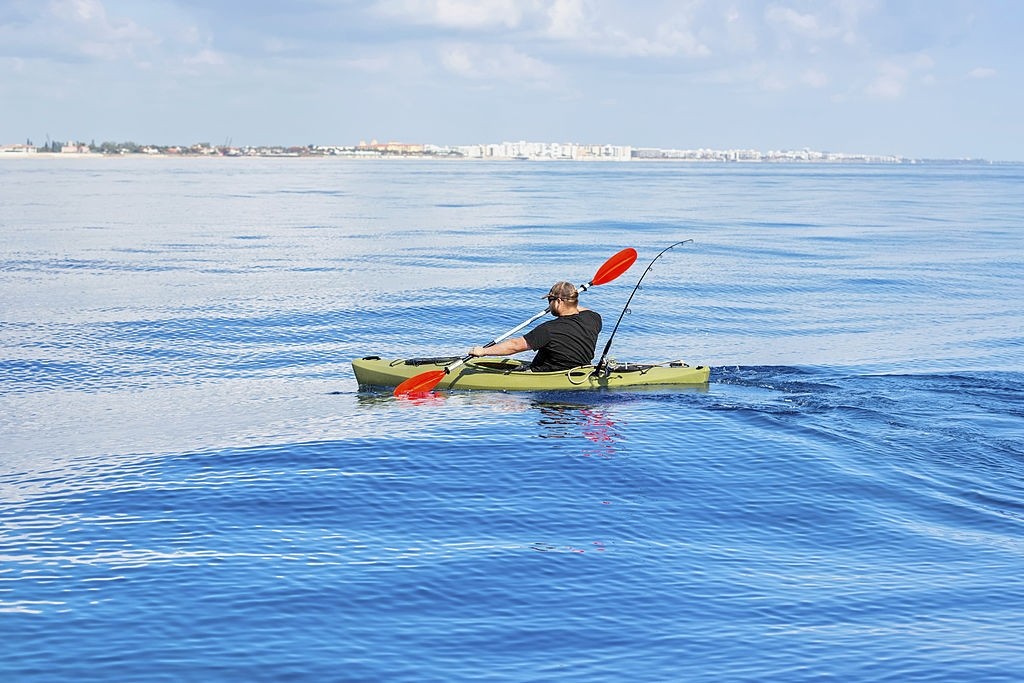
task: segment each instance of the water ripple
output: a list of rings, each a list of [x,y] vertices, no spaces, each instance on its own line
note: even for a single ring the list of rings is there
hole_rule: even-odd
[[[81,160],[1,164],[0,263],[0,596],[1,678],[15,680],[595,680],[1019,680],[1024,523],[1024,386],[1019,297],[1021,201],[1019,167],[520,164],[217,159],[183,160]],[[408,400],[358,388],[349,361],[363,355],[456,355],[537,313],[540,295],[558,278],[584,282],[605,259],[627,245],[639,249],[640,266],[585,295],[610,328],[649,259],[667,244],[691,236],[695,242],[657,262],[630,305],[611,352],[622,360],[686,359],[713,367],[710,385],[691,390],[508,393],[454,391]]]

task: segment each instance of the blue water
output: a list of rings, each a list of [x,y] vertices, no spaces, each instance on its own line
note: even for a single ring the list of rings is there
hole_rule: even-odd
[[[1024,670],[1024,165],[879,166],[496,163],[279,159],[16,159],[0,163],[0,681],[606,681],[1021,681]],[[356,386],[349,361],[371,352],[395,357],[460,354],[536,313],[551,281],[587,281],[604,260],[627,245],[638,249],[641,261],[620,279],[583,295],[611,327],[647,262],[669,243],[693,238],[655,263],[616,336],[611,355],[622,361],[682,360],[713,366],[710,385],[697,389],[531,394],[456,392],[404,401]]]

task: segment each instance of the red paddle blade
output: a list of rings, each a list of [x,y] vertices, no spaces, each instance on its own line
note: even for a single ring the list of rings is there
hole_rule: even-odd
[[[409,394],[415,394],[426,393],[434,389],[444,378],[446,374],[444,370],[432,370],[414,376],[400,383],[393,391],[393,396],[399,396]]]
[[[603,264],[598,270],[590,284],[595,286],[605,284],[617,278],[630,268],[637,259],[637,251],[633,248],[625,248],[614,255]]]

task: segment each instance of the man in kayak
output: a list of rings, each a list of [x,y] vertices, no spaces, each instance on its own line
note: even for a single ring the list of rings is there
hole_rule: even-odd
[[[475,346],[468,351],[468,355],[475,356],[493,355],[504,356],[531,350],[537,351],[528,369],[539,372],[563,370],[593,363],[597,341],[602,325],[601,315],[591,310],[578,307],[578,291],[570,282],[562,281],[554,284],[546,296],[549,303],[548,311],[556,318],[543,323],[521,337],[512,338],[489,347]]]

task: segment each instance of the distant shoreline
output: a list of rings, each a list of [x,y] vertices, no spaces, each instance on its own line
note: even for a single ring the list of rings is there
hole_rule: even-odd
[[[0,152],[0,159],[24,160],[39,159],[53,160],[70,159],[93,159],[98,160],[145,159],[164,160],[187,159],[229,159],[233,160],[256,159],[292,159],[346,161],[389,161],[485,162],[504,162],[520,164],[525,162],[600,163],[648,163],[694,165],[801,165],[806,164],[829,165],[901,166],[914,165],[1005,165],[1022,164],[1024,161],[975,159],[920,159],[878,160],[853,158],[833,159],[814,159],[780,158],[727,160],[718,159],[668,158],[607,158],[593,157],[578,159],[491,157],[482,158],[424,154],[380,155],[286,154],[246,154],[242,155],[193,153],[159,154],[135,153],[119,154],[63,152]]]

